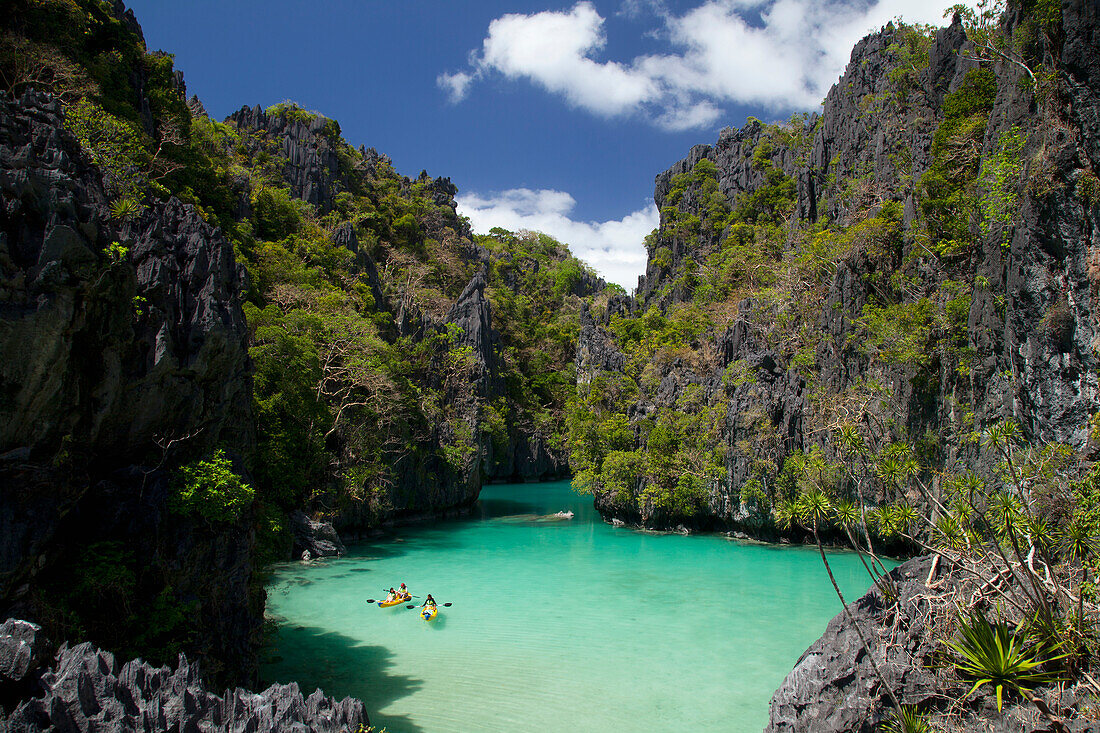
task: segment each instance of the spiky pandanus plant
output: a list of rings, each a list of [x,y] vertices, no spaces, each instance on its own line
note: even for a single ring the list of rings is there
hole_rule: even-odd
[[[990,684],[995,688],[998,711],[1002,709],[1004,688],[1009,687],[1030,701],[1035,702],[1030,693],[1036,686],[1061,679],[1057,673],[1039,669],[1043,664],[1065,658],[1065,654],[1046,656],[1040,645],[1027,644],[1019,627],[1015,629],[1003,622],[990,622],[980,610],[975,609],[960,626],[960,640],[943,642],[960,656],[954,662],[956,668],[964,677],[975,680],[966,697],[970,696],[983,685]]]
[[[882,724],[882,733],[931,733],[931,729],[924,715],[917,710],[916,706],[904,705],[900,712],[894,711],[893,717]]]

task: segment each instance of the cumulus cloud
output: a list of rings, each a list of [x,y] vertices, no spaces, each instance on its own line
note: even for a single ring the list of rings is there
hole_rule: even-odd
[[[519,188],[484,196],[474,193],[460,195],[457,200],[459,213],[469,217],[475,233],[487,233],[492,227],[501,227],[513,231],[524,229],[546,233],[567,244],[575,256],[591,265],[605,280],[619,284],[629,291],[637,286],[637,277],[645,272],[646,256],[643,239],[657,226],[659,215],[653,203],[618,220],[599,222],[576,221],[569,216],[577,203],[570,193],[547,189],[535,190]]]
[[[440,74],[437,79],[438,85],[446,91],[451,102],[456,103],[462,101],[465,97],[470,84],[474,81],[474,75],[464,72]]]
[[[604,117],[639,116],[662,128],[675,131],[710,126],[723,114],[720,105],[734,103],[758,105],[774,112],[815,108],[842,71],[854,42],[899,15],[908,22],[937,23],[943,18],[939,4],[916,0],[710,0],[680,15],[670,14],[658,0],[625,0],[619,12],[634,19],[647,12],[659,18],[670,52],[641,56],[626,60],[598,60],[606,41],[603,18],[588,0],[581,1],[568,11],[505,15],[492,21],[481,48],[472,52],[469,70],[440,75],[439,84],[457,102],[475,80],[497,73],[509,79],[525,79],[566,100],[570,105]]]

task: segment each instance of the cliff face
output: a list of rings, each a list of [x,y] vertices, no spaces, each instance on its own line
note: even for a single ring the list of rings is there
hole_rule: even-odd
[[[1004,32],[1043,78],[1033,83],[1026,66],[1001,57],[982,61],[959,20],[929,35],[893,24],[857,44],[845,73],[829,93],[821,113],[778,126],[751,121],[741,130],[723,130],[715,146],[701,145],[656,179],[655,195],[662,217],[630,315],[598,314],[592,328],[584,329],[578,363],[584,383],[619,372],[637,385],[638,397],[618,409],[635,425],[634,453],[649,453],[649,425],[680,413],[685,395],[702,394],[702,404],[723,414],[714,420],[721,437],[707,446],[706,481],[684,500],[645,505],[644,491],[660,482],[643,471],[626,491],[610,491],[596,461],[591,485],[604,512],[655,525],[690,524],[757,527],[767,521],[785,462],[791,455],[838,457],[837,431],[844,425],[877,435],[880,447],[896,440],[924,440],[934,466],[985,469],[993,462],[973,436],[1005,417],[1019,422],[1026,439],[1088,448],[1091,417],[1097,412],[1097,248],[1100,226],[1096,180],[1096,9],[1087,2],[1065,2],[1059,22],[1046,27],[1019,8],[1004,17]],[[651,347],[645,358],[659,365],[647,374],[628,326],[652,313],[691,332],[672,347]],[[615,353],[592,362],[583,355]]]
[[[239,297],[240,275],[230,243],[191,208],[169,198],[126,224],[111,220],[100,172],[83,161],[76,141],[64,130],[59,104],[46,96],[27,93],[20,100],[0,99],[0,180],[4,209],[0,248],[0,383],[4,395],[0,407],[0,583],[1,607],[46,615],[61,612],[58,603],[92,606],[84,632],[96,638],[113,638],[129,620],[96,615],[94,599],[69,598],[66,579],[99,548],[120,551],[114,557],[133,572],[134,610],[157,599],[170,607],[200,606],[190,651],[209,658],[211,672],[248,675],[255,663],[253,637],[259,629],[256,601],[250,595],[252,538],[248,524],[212,529],[169,515],[166,463],[202,456],[223,445],[244,454],[254,443],[246,333]]]

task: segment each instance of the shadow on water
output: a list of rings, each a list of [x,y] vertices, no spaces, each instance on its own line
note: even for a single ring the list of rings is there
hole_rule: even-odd
[[[497,498],[487,499],[482,497],[474,508],[473,516],[477,519],[485,519],[515,515],[539,513],[542,508],[539,504],[511,499]]]
[[[358,541],[348,545],[348,553],[344,559],[359,561],[386,560],[401,558],[412,552],[426,549],[437,550],[452,550],[464,547],[464,543],[453,536],[455,526],[471,522],[471,518],[444,519],[437,523],[427,523],[411,525],[407,537],[393,536],[384,538]]]
[[[423,733],[424,729],[415,724],[406,716],[381,714],[376,711],[417,691],[422,685],[422,681],[409,676],[388,674],[386,670],[392,667],[393,653],[383,646],[362,644],[359,640],[331,631],[305,626],[279,626],[270,656],[281,660],[262,669],[263,683],[298,681],[304,695],[319,687],[329,696],[338,699],[348,696],[357,697],[363,701],[375,730],[384,728],[390,733]]]

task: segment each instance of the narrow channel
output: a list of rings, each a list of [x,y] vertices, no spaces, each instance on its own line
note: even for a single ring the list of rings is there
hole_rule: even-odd
[[[593,508],[591,498],[574,494],[568,482],[485,486],[473,517],[404,528],[385,538],[352,546],[346,557],[321,563],[277,565],[268,587],[268,613],[279,625],[263,669],[265,683],[298,679],[306,693],[319,686],[329,695],[362,697],[375,727],[393,733],[529,730],[664,730],[761,731],[767,721],[769,697],[803,652],[841,609],[815,548],[737,542],[718,535],[655,534],[605,524]],[[404,606],[383,609],[366,602],[405,581],[417,597],[430,593],[441,603],[453,603],[429,623]],[[855,554],[839,552],[829,556],[838,581],[849,599],[858,597],[870,583]],[[571,519],[553,516],[565,510],[575,512]]]

